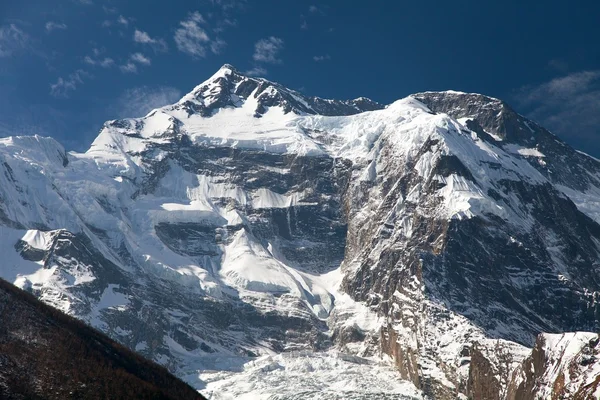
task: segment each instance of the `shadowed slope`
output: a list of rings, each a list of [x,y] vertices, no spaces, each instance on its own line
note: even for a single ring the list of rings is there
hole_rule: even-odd
[[[173,376],[164,368],[144,359],[95,330],[47,305],[3,280],[0,280],[0,399],[62,399],[67,398],[90,399],[204,399],[201,395],[183,382]]]

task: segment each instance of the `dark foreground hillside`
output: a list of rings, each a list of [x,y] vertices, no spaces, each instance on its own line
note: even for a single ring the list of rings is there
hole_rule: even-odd
[[[172,375],[164,368],[148,361],[79,321],[60,312],[42,303],[29,294],[0,279],[0,400],[21,399],[27,400],[46,399],[204,399],[196,391]]]

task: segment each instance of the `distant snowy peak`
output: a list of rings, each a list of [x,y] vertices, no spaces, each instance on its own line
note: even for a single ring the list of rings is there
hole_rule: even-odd
[[[182,108],[190,114],[199,114],[206,117],[210,116],[218,109],[228,107],[240,107],[247,101],[256,102],[254,117],[261,117],[270,107],[280,107],[286,115],[291,112],[300,115],[324,115],[333,116],[350,115],[384,108],[384,105],[363,97],[345,101],[324,99],[317,97],[305,96],[299,92],[262,78],[254,78],[245,76],[229,64],[224,64],[211,78],[199,85],[182,99],[175,107]]]
[[[48,137],[44,137],[37,135],[32,136],[14,136],[0,139],[0,150],[5,150],[12,154],[18,155],[21,157],[37,161],[41,164],[46,164],[66,166],[68,163],[68,158],[67,153],[62,145],[58,143],[55,139]]]

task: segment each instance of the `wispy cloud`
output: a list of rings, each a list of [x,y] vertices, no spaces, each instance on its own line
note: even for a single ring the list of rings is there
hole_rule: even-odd
[[[141,53],[137,52],[139,53],[135,53],[130,56],[130,60],[139,64],[145,65],[149,65],[151,64],[151,60],[147,57]]]
[[[133,38],[134,42],[143,44],[151,46],[156,52],[164,52],[168,51],[168,46],[164,39],[159,39],[153,38],[146,32],[136,29]]]
[[[0,57],[7,57],[12,55],[15,51],[23,50],[27,48],[29,44],[29,37],[27,34],[14,24],[4,26],[0,27]]]
[[[328,60],[332,59],[331,58],[329,54],[325,54],[327,55],[313,56],[313,60],[316,62],[320,62]]]
[[[222,19],[221,19],[216,22],[216,26],[217,27],[213,28],[213,32],[217,33],[221,33],[225,31],[228,28],[237,26],[238,23],[236,19],[226,17]]]
[[[211,0],[212,4],[219,7],[224,11],[241,10],[245,8],[246,4],[246,0]]]
[[[59,23],[52,21],[50,21],[45,24],[45,28],[48,33],[49,33],[55,30],[65,30],[67,29],[67,25],[63,23]]]
[[[300,28],[303,30],[308,30],[308,24],[304,16],[302,14],[301,16],[301,21]]]
[[[130,56],[126,63],[120,66],[120,70],[124,73],[138,73],[138,65],[150,66],[151,60],[142,53],[137,52],[130,55]]]
[[[303,30],[309,30],[308,19],[313,19],[314,16],[324,16],[326,15],[325,11],[324,11],[326,7],[322,6],[320,7],[316,5],[310,5],[308,8],[308,13],[306,16],[304,13],[300,15],[301,25],[300,23],[300,28]]]
[[[106,57],[105,58],[100,61],[99,61],[98,65],[99,65],[104,68],[108,68],[114,65],[114,61],[112,58]]]
[[[129,24],[129,20],[125,17],[123,15],[119,15],[119,17],[117,19],[117,23],[122,24],[120,25],[128,26]]]
[[[119,98],[114,108],[114,111],[118,117],[140,117],[145,115],[153,109],[173,103],[180,99],[182,93],[174,87],[165,86],[153,87],[143,86],[126,90]]]
[[[588,92],[593,83],[600,78],[600,71],[584,71],[580,72],[574,73],[562,77],[556,78],[537,86],[527,86],[521,89],[521,101],[526,103],[545,102],[550,99],[563,101],[568,99],[575,95]]]
[[[115,18],[117,19],[112,19],[117,12],[117,8],[111,8],[103,7],[106,14],[113,14],[110,19],[106,19],[101,22],[101,27],[106,28],[116,27],[127,28],[130,24],[130,23],[135,21],[135,18],[126,17],[120,14]]]
[[[279,52],[283,49],[284,45],[284,41],[280,38],[272,36],[271,37],[259,40],[255,44],[255,50],[253,55],[253,59],[257,62],[276,64],[282,63],[282,59],[278,58]]]
[[[119,65],[120,70],[124,73],[137,73],[137,65],[130,61],[126,63],[120,66]]]
[[[200,13],[197,11],[189,14],[188,18],[180,22],[180,27],[175,31],[174,39],[178,49],[183,52],[195,58],[201,58],[206,56],[207,46],[209,45],[210,39],[206,31],[201,25],[207,23]]]
[[[69,97],[70,93],[76,90],[79,85],[83,84],[85,78],[87,78],[91,75],[85,71],[80,69],[70,74],[66,78],[60,77],[58,78],[56,83],[50,85],[50,93],[53,97],[60,98],[65,98]]]
[[[326,11],[324,10],[328,9],[328,6],[321,5],[321,6],[314,5],[310,5],[308,11],[309,9],[309,13],[317,15],[324,16],[326,15]]]
[[[525,114],[560,136],[567,141],[577,146],[591,146],[595,151],[600,151],[600,146],[598,138],[600,119],[600,70],[575,72],[537,85],[532,85],[523,87],[516,91],[515,100],[520,107],[525,110]]]
[[[91,66],[98,66],[104,68],[109,68],[114,66],[115,62],[113,58],[101,55],[106,51],[102,48],[92,48],[92,55],[87,55],[83,58],[83,62]]]
[[[113,66],[114,65],[114,61],[112,58],[108,57],[101,58],[97,59],[95,59],[90,56],[85,56],[83,61],[87,64],[90,65],[95,66],[99,66],[103,68],[109,68]]]
[[[217,39],[211,42],[210,47],[211,51],[215,54],[220,54],[222,50],[226,47],[227,43],[223,40],[217,38]]]
[[[105,5],[102,6],[103,11],[107,14],[116,14],[118,11],[116,7],[109,7]]]
[[[268,72],[265,68],[258,66],[244,72],[245,75],[250,76],[265,76],[269,73]]]

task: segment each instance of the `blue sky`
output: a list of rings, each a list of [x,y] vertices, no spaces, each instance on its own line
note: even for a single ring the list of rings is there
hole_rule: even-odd
[[[600,157],[600,3],[596,1],[393,1],[213,0],[182,1],[100,0],[0,0],[0,136],[35,133],[55,137],[69,149],[86,150],[106,119],[141,116],[154,107],[174,102],[217,70],[223,63],[231,63],[242,71],[262,76],[311,95],[333,98],[369,97],[385,104],[418,91],[450,89],[487,94],[510,102],[518,111],[538,121],[581,150]]]

